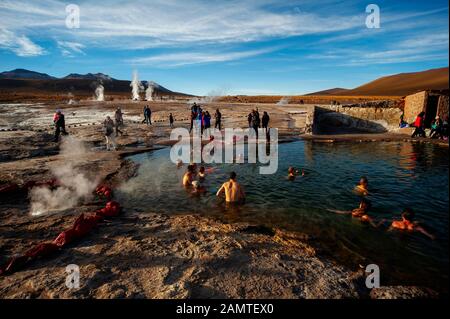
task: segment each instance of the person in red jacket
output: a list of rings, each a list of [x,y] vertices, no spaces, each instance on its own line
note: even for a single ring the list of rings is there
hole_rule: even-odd
[[[421,137],[425,137],[424,124],[425,112],[420,112],[417,116],[414,123],[415,130],[412,135],[411,137],[413,138],[417,136]]]

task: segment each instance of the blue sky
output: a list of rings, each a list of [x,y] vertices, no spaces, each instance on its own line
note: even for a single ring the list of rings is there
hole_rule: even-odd
[[[24,68],[59,76],[75,73],[102,72],[119,79],[131,79],[133,70],[138,70],[140,80],[155,81],[170,89],[199,95],[238,94],[273,94],[284,95],[301,94],[336,87],[352,88],[379,77],[395,73],[419,71],[448,65],[449,30],[447,1],[377,1],[336,1],[332,0],[298,1],[251,0],[243,1],[156,0],[148,1],[71,1],[80,7],[80,28],[66,28],[66,2],[54,0],[26,1],[0,0],[0,71]],[[380,28],[366,28],[366,6],[373,3],[380,7]]]

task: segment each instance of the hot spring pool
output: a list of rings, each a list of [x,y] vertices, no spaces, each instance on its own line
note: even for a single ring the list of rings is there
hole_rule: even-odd
[[[227,222],[242,221],[254,222],[309,234],[326,252],[341,262],[354,268],[358,264],[374,263],[380,266],[382,284],[423,285],[447,292],[448,288],[448,226],[449,222],[448,149],[433,144],[386,142],[362,143],[321,143],[306,141],[279,144],[279,165],[277,173],[272,175],[259,175],[259,164],[213,164],[204,166],[214,168],[214,172],[208,175],[205,182],[208,192],[204,197],[194,197],[188,194],[180,184],[187,165],[179,169],[169,159],[169,148],[129,157],[141,165],[137,176],[123,185],[116,195],[126,209],[141,212],[149,211],[169,214],[182,213],[196,213],[220,218]],[[412,207],[416,212],[416,218],[438,239],[432,240],[418,233],[387,232],[385,228],[375,229],[350,217],[331,213],[327,209],[348,210],[357,207],[360,197],[351,191],[362,175],[368,176],[370,193],[368,197],[373,206],[370,214],[376,220],[397,218],[404,207]],[[228,172],[235,170],[240,183],[244,186],[247,196],[246,204],[238,208],[227,208],[222,201],[216,198],[215,193],[222,183],[228,179]],[[288,166],[305,169],[307,175],[290,182],[286,178]]]

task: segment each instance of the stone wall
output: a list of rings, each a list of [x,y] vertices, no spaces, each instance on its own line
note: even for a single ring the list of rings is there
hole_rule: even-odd
[[[404,116],[404,120],[408,123],[412,123],[415,119],[418,114],[426,109],[426,106],[428,97],[428,93],[427,91],[423,91],[415,94],[409,95],[405,98]]]
[[[445,95],[441,95],[439,98],[438,106],[437,111],[437,115],[439,115],[441,119],[445,119],[449,114],[449,96]]]
[[[351,133],[378,133],[390,131],[398,128],[399,121],[402,109],[394,107],[387,107],[383,108],[377,107],[339,106],[316,106],[314,112],[314,117],[312,127],[312,134],[328,134]]]

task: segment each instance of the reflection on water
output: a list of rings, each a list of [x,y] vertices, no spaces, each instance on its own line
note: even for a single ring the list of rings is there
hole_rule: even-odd
[[[169,149],[132,156],[133,160],[141,164],[138,176],[125,184],[117,194],[127,209],[168,213],[179,213],[192,212],[221,218],[226,221],[250,221],[307,233],[320,242],[327,252],[353,267],[358,264],[377,263],[382,271],[382,284],[419,284],[446,291],[448,284],[448,149],[430,144],[408,143],[318,143],[301,141],[279,145],[279,168],[277,173],[272,175],[259,175],[259,164],[223,164],[205,165],[210,171],[205,182],[208,193],[204,196],[193,196],[181,187],[181,180],[185,167],[179,169],[169,160]],[[359,197],[351,191],[361,175],[369,177],[370,193],[368,197],[373,206],[370,214],[377,220],[397,218],[404,207],[411,207],[416,211],[417,219],[438,238],[434,241],[415,233],[408,234],[371,228],[349,217],[331,213],[326,209],[349,210],[358,206]],[[247,196],[246,204],[241,207],[226,207],[222,200],[214,196],[218,188],[232,170],[237,172],[239,180],[246,190]],[[288,166],[306,169],[306,175],[290,182],[286,178]]]

